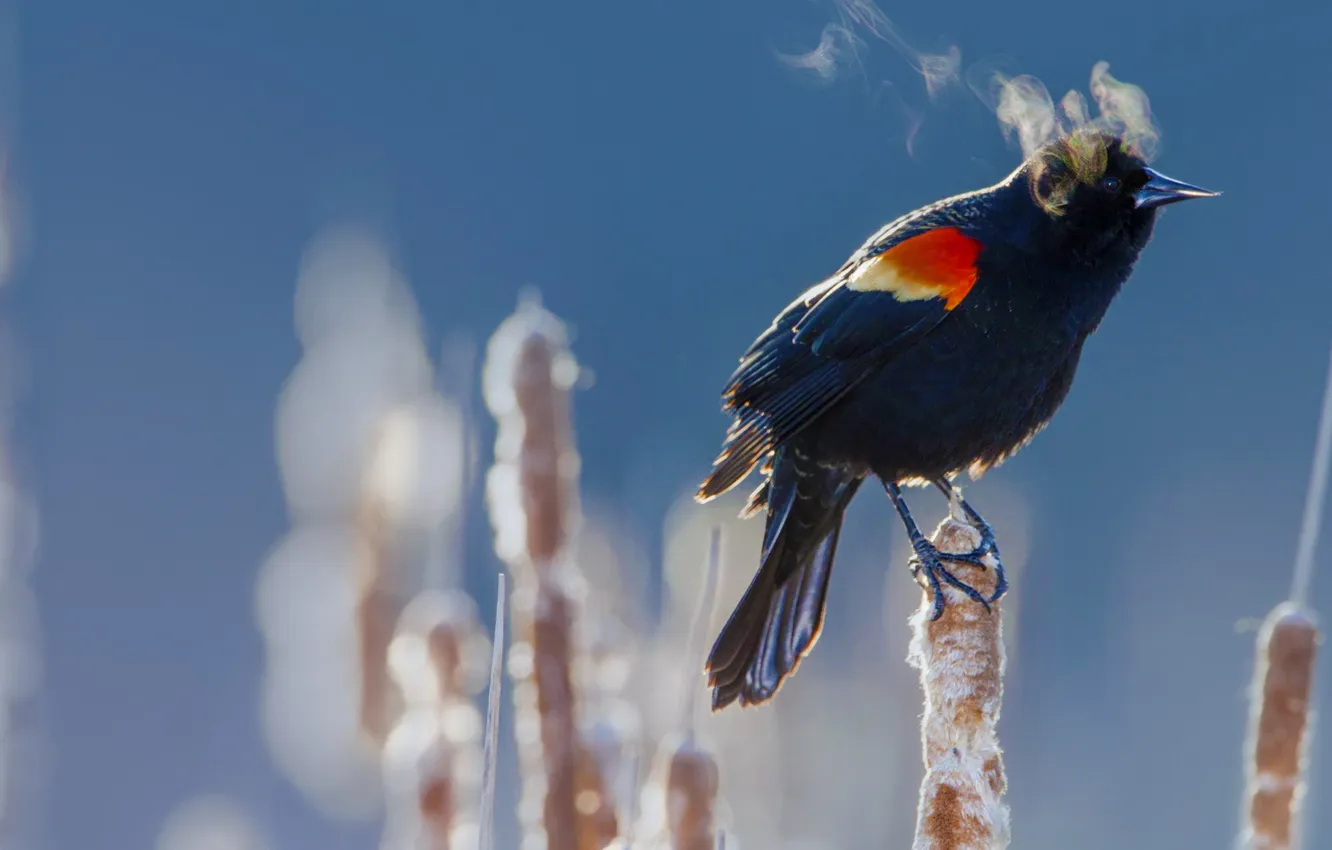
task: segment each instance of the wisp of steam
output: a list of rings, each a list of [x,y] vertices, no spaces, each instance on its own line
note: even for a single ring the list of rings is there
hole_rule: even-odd
[[[1016,133],[1025,158],[1055,138],[1085,129],[1110,131],[1119,136],[1145,160],[1152,160],[1157,150],[1160,133],[1153,120],[1148,97],[1140,87],[1114,78],[1109,72],[1109,63],[1100,60],[1091,71],[1090,91],[1100,112],[1094,119],[1090,116],[1085,98],[1077,90],[1068,91],[1057,108],[1046,88],[1035,76],[1023,75],[1010,78],[1000,73],[993,74],[992,82],[997,92],[996,115],[1009,139]]]
[[[889,19],[872,0],[833,0],[837,19],[824,28],[818,45],[808,53],[780,56],[783,61],[795,68],[812,71],[826,81],[834,79],[845,65],[860,65],[865,42],[858,32],[863,31],[891,46],[923,77],[927,91],[932,98],[960,78],[961,56],[958,46],[951,46],[944,53],[931,53],[919,50],[906,42]]]

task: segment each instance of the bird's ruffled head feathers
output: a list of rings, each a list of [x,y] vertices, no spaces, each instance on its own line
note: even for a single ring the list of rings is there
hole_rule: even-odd
[[[1113,160],[1125,156],[1147,163],[1154,157],[1160,134],[1152,118],[1148,98],[1141,88],[1118,80],[1109,74],[1107,62],[1097,62],[1092,71],[1090,89],[1100,114],[1090,118],[1086,101],[1078,91],[1069,91],[1056,107],[1045,87],[1034,77],[997,78],[999,93],[997,115],[1007,134],[1016,133],[1023,149],[1029,181],[1036,202],[1050,214],[1059,216],[1078,187],[1098,183]]]
[[[1121,137],[1109,132],[1079,128],[1050,142],[1028,159],[1024,166],[1034,201],[1048,213],[1055,216],[1064,215],[1071,198],[1079,188],[1094,186],[1104,177],[1111,160],[1135,154]]]

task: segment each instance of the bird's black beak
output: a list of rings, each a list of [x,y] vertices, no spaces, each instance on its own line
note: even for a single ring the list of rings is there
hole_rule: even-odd
[[[1134,204],[1136,209],[1150,209],[1190,199],[1213,197],[1221,193],[1208,190],[1170,178],[1150,168],[1144,168],[1149,180],[1134,193]]]

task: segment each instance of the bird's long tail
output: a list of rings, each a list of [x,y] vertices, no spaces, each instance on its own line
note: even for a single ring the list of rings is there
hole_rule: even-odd
[[[767,517],[761,563],[756,575],[715,642],[706,666],[713,691],[713,710],[718,710],[738,700],[743,705],[755,705],[771,699],[817,640],[822,627],[827,588],[845,508],[863,480],[843,470],[821,466],[793,446],[779,449],[773,458],[770,476],[750,503],[755,510],[766,505]]]

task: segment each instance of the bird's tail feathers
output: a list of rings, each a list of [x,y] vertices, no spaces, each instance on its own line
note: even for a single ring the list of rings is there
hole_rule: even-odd
[[[712,647],[707,667],[715,711],[738,700],[741,705],[755,705],[771,699],[785,680],[791,676],[814,645],[822,629],[827,590],[844,510],[863,479],[842,470],[821,466],[797,450],[785,447],[774,455],[768,480],[751,496],[749,510],[768,509],[760,568]]]

